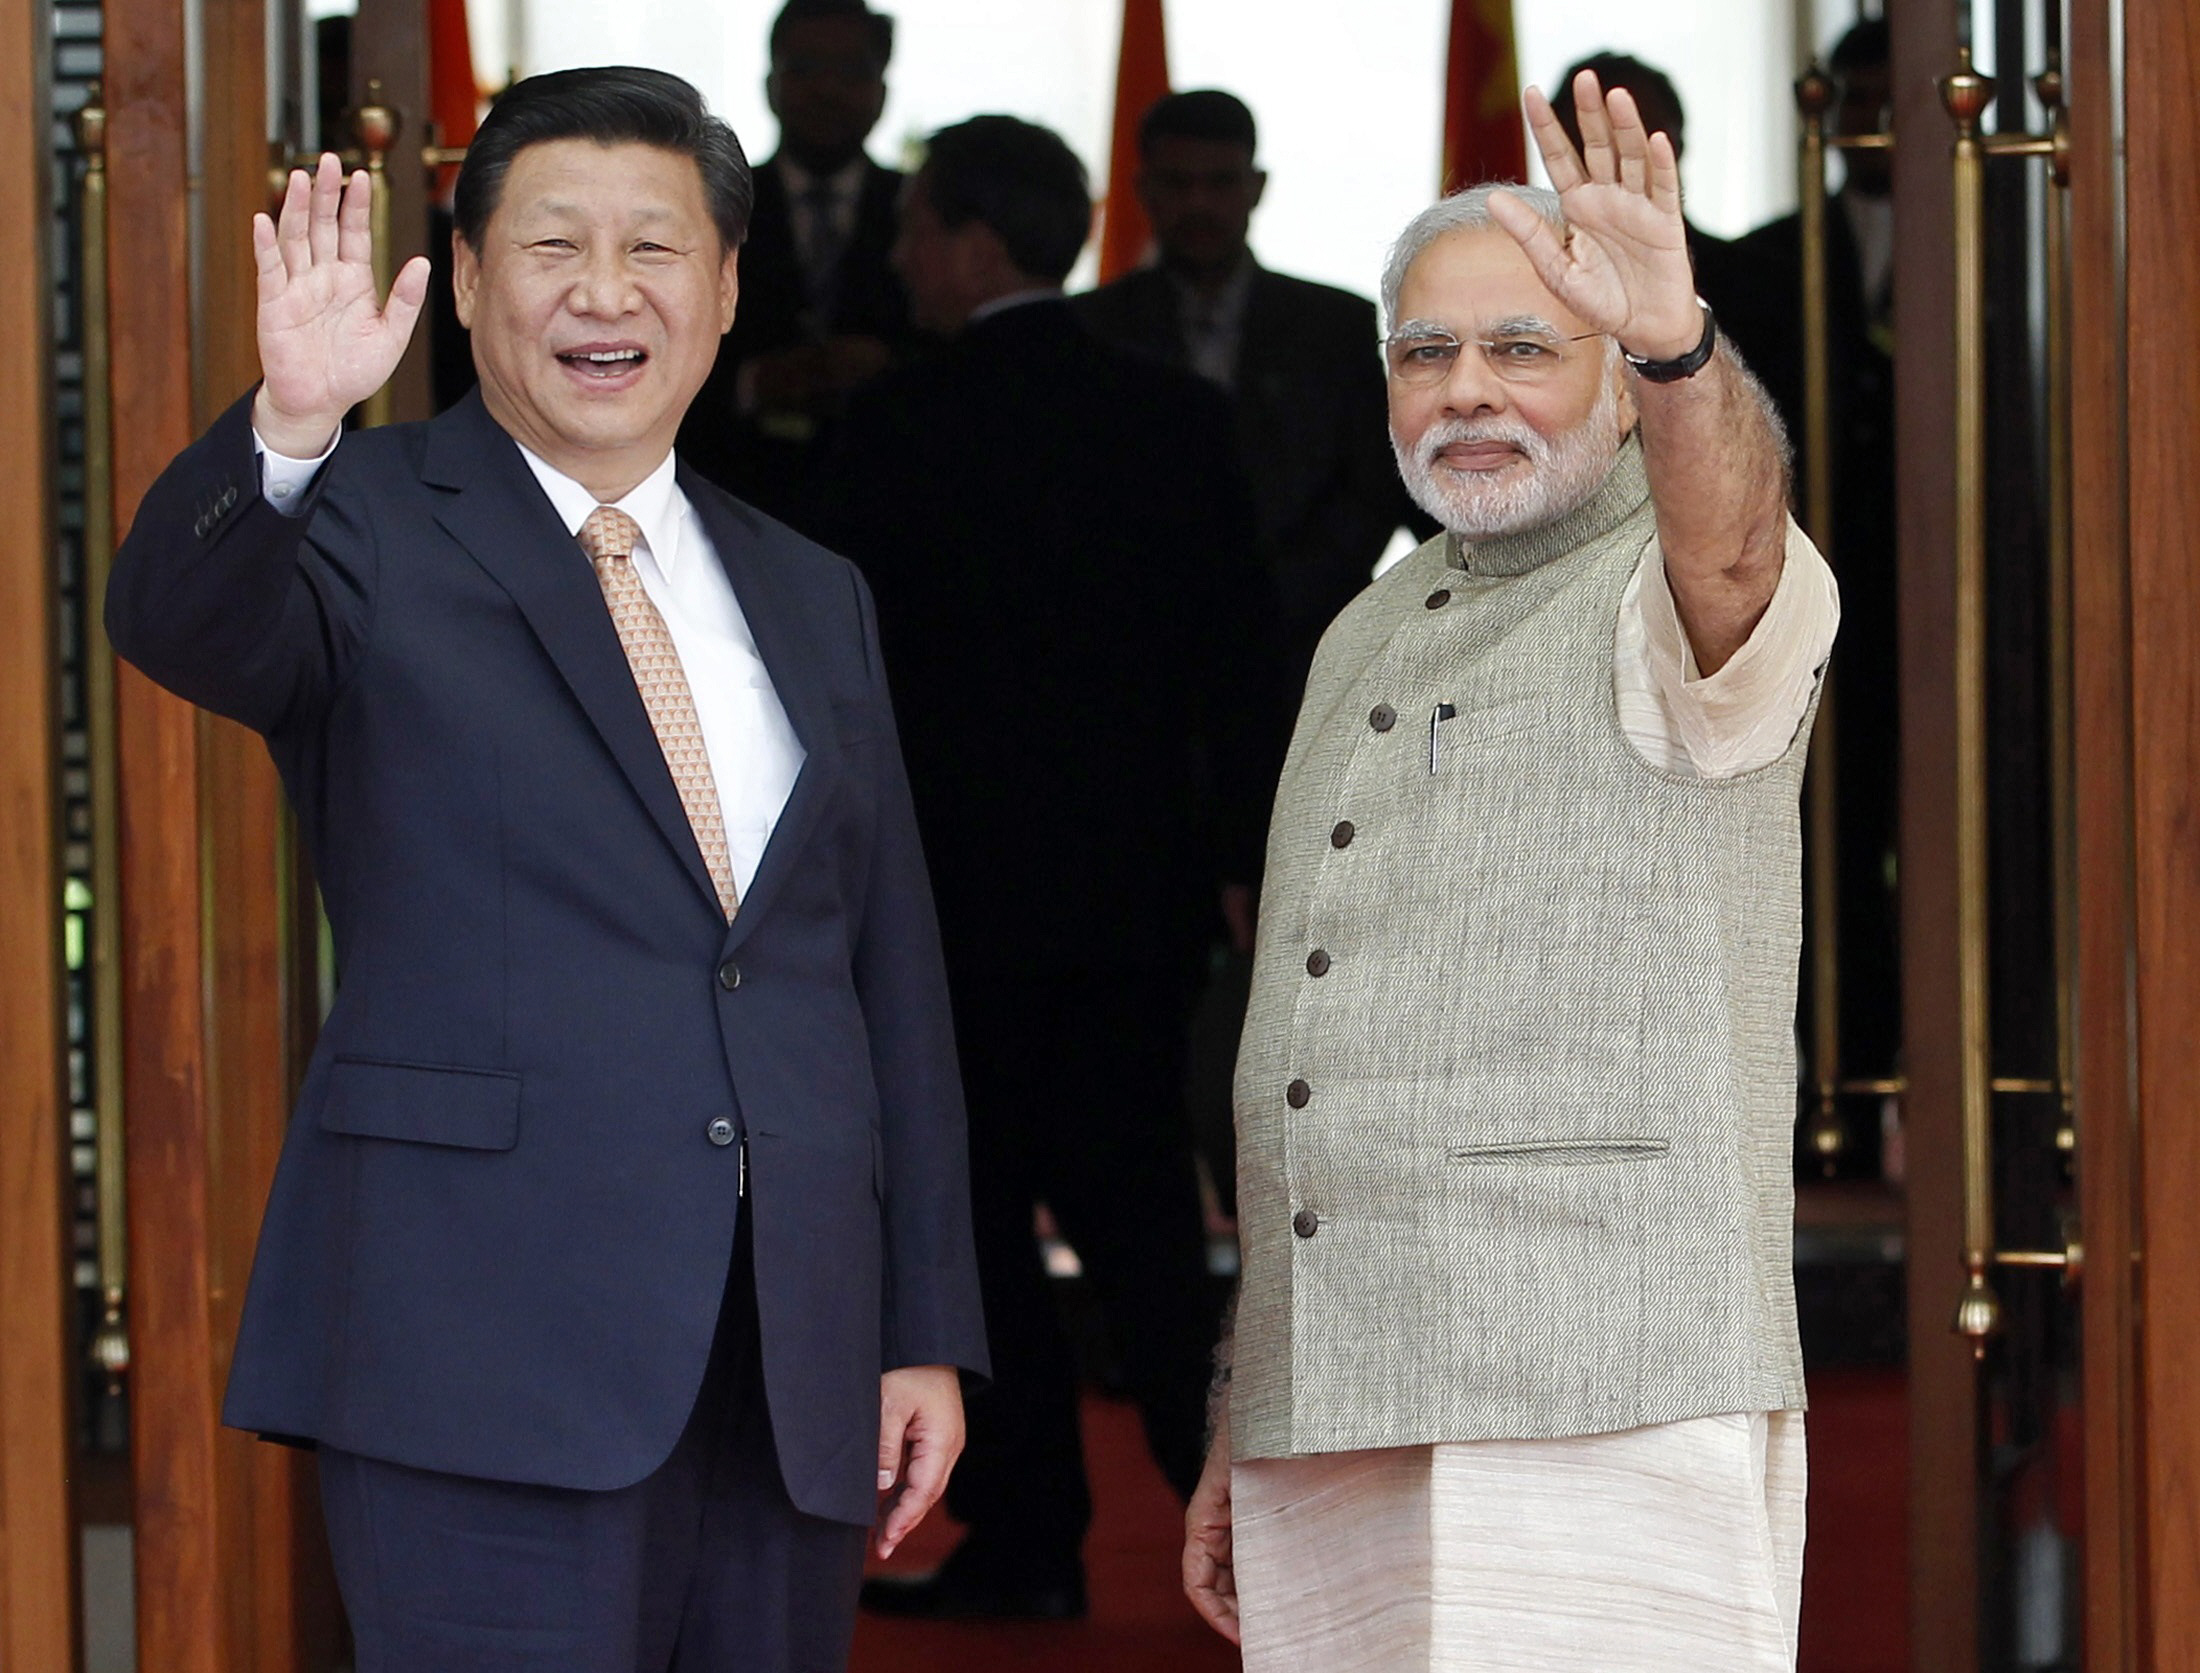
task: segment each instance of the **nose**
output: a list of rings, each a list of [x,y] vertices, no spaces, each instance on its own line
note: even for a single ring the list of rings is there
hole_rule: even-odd
[[[1504,380],[1497,375],[1484,350],[1477,343],[1466,343],[1453,360],[1440,388],[1443,409],[1448,415],[1469,416],[1479,413],[1506,411],[1510,404],[1510,391]]]
[[[639,292],[623,250],[615,247],[599,246],[589,251],[568,295],[568,307],[576,314],[596,318],[617,318],[636,311],[639,306]]]

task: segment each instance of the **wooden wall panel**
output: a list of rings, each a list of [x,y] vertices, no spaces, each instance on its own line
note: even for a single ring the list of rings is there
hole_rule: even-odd
[[[2200,17],[2187,0],[2127,0],[2129,427],[2138,1097],[2141,1119],[2144,1259],[2141,1278],[2149,1666],[2167,1673],[2200,1667],[2200,1424],[2193,1397],[2200,1384],[2200,1217],[2192,1207],[2200,1166],[2200,828],[2200,473],[2195,467],[2194,416],[2200,409],[2200,143]]]
[[[26,0],[0,0],[0,225],[18,231],[0,244],[0,491],[14,507],[14,537],[0,554],[0,922],[10,927],[0,944],[0,1673],[65,1673],[77,1660],[78,1559],[68,1480],[72,1375],[63,1084],[57,714],[53,622],[49,273],[41,230],[50,226],[45,82],[49,48],[45,9]]]
[[[193,712],[125,667],[117,680],[122,864],[134,1387],[137,1611],[140,1665],[167,1673],[227,1673],[215,1522],[220,1505],[214,1340],[209,1312],[208,1129],[204,955],[200,926],[199,725]],[[125,529],[146,486],[192,435],[189,341],[184,17],[174,0],[121,0],[106,11],[111,193],[110,223],[116,526]]]
[[[2073,150],[2071,187],[2073,312],[2072,379],[2074,728],[2079,942],[2076,974],[2080,1221],[2088,1260],[2082,1283],[2083,1537],[2084,1664],[2089,1673],[2140,1673],[2138,1622],[2144,1571],[2136,1415],[2136,1102],[2131,1074],[2133,905],[2129,651],[2131,627],[2128,565],[2120,88],[2115,64],[2114,7],[2106,0],[2081,0],[2070,9],[2068,51]]]
[[[1908,1359],[1911,1408],[1909,1455],[1911,1665],[1922,1673],[1971,1673],[1977,1658],[1976,1375],[1968,1345],[1949,1330],[1961,1284],[1962,1166],[1960,1127],[1955,816],[1954,563],[1952,128],[1938,98],[1937,79],[1953,67],[1957,37],[1953,0],[1910,0],[1890,10],[1895,76],[1895,153],[1899,660],[1902,724],[1900,864],[1906,1094]]]

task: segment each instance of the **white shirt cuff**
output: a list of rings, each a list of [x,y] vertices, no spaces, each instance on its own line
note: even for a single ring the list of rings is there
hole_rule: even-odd
[[[1784,753],[1811,699],[1831,648],[1840,615],[1838,587],[1828,565],[1791,519],[1781,575],[1773,597],[1744,645],[1713,674],[1702,676],[1679,618],[1662,562],[1646,565],[1641,600],[1647,662],[1676,736],[1697,773],[1708,778],[1727,777],[1764,766]]]
[[[253,433],[254,452],[260,462],[263,496],[279,511],[287,515],[298,515],[313,481],[341,441],[342,431],[340,427],[327,446],[317,457],[307,460],[296,459],[272,450],[255,429]]]

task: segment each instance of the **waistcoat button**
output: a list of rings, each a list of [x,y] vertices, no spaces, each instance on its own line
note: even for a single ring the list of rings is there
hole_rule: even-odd
[[[1394,726],[1397,716],[1395,709],[1389,704],[1379,704],[1370,713],[1369,722],[1373,730],[1379,733],[1385,733]]]
[[[1427,596],[1424,607],[1433,611],[1441,608],[1450,602],[1452,595],[1448,589],[1440,588]]]
[[[734,1124],[728,1118],[720,1117],[711,1121],[706,1130],[707,1137],[714,1146],[724,1147],[732,1144],[737,1136]]]
[[[1347,819],[1336,824],[1331,833],[1330,839],[1334,848],[1342,849],[1348,846],[1353,840],[1356,833],[1353,823]]]
[[[742,977],[737,963],[729,959],[720,965],[717,972],[717,980],[722,989],[729,992],[736,990],[740,985]]]
[[[1316,1235],[1319,1224],[1319,1217],[1314,1211],[1302,1208],[1293,1215],[1292,1228],[1299,1238],[1311,1238]]]
[[[1287,1088],[1286,1096],[1289,1106],[1295,1109],[1302,1109],[1306,1107],[1311,1098],[1311,1089],[1307,1082],[1302,1079],[1294,1079]]]
[[[1325,975],[1330,968],[1330,958],[1325,950],[1317,949],[1310,953],[1306,961],[1306,968],[1309,975],[1318,978]]]

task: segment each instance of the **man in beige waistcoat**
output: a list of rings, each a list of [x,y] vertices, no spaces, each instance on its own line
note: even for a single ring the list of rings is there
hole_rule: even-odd
[[[1392,439],[1409,489],[1447,529],[1346,608],[1318,651],[1271,823],[1252,1005],[1236,1077],[1243,1277],[1207,1467],[1187,1516],[1186,1591],[1253,1671],[1471,1669],[1476,1673],[1768,1673],[1793,1668],[1803,1536],[1803,1384],[1790,1273],[1794,999],[1800,934],[1798,792],[1810,719],[1839,612],[1831,573],[1786,516],[1786,446],[1764,397],[1694,293],[1672,145],[1586,72],[1573,89],[1585,144],[1576,151],[1537,92],[1525,104],[1557,193],[1477,188],[1424,211],[1395,246],[1383,281]]]

